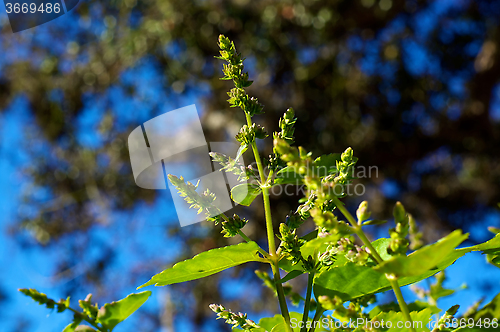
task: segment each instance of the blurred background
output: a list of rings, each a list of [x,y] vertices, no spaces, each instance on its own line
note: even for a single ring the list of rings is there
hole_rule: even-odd
[[[71,315],[50,313],[15,290],[32,286],[55,298],[70,296],[75,300],[92,293],[99,303],[123,298],[165,267],[205,250],[240,241],[221,237],[220,229],[207,222],[180,228],[169,191],[143,190],[134,184],[126,141],[132,129],[157,115],[195,103],[208,141],[230,141],[245,119],[240,110],[230,109],[226,101],[231,82],[220,81],[222,64],[213,57],[218,54],[217,39],[220,32],[231,38],[246,59],[246,68],[254,82],[248,92],[265,105],[265,114],[256,117],[270,132],[278,128],[277,120],[289,106],[296,110],[296,143],[318,155],[353,148],[361,166],[377,166],[378,176],[356,180],[367,188],[364,196],[349,196],[345,201],[353,213],[361,200],[369,200],[374,217],[390,220],[393,203],[399,199],[415,217],[429,243],[459,227],[470,233],[469,245],[492,238],[486,226],[500,226],[500,82],[500,2],[492,0],[338,0],[232,1],[111,0],[107,1],[83,1],[68,14],[43,25],[13,35],[3,4],[0,11],[0,293],[0,331],[60,331],[71,319]],[[198,281],[154,289],[150,301],[115,331],[229,331],[207,307],[213,302],[248,313],[253,320],[278,312],[277,302],[253,272],[259,264],[247,264]],[[457,302],[463,304],[461,312],[481,298],[489,300],[500,291],[500,269],[486,264],[482,255],[470,254],[448,269],[448,287],[457,288],[465,282],[469,288],[439,302],[446,309]],[[265,246],[263,213],[257,199],[249,209],[236,208],[251,221],[244,231]],[[297,204],[297,196],[271,197],[277,226]],[[386,236],[388,227],[371,229],[372,236]],[[261,147],[265,156],[272,151],[270,139]],[[306,281],[298,277],[293,287],[300,292]],[[378,295],[382,302],[395,300],[390,293]],[[409,289],[404,288],[406,298],[415,299]]]

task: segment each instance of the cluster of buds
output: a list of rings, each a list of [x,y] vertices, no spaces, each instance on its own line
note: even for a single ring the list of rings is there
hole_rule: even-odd
[[[243,64],[243,60],[241,54],[237,53],[234,43],[224,36],[220,34],[219,39],[220,57],[215,57],[228,62],[228,64],[223,64],[223,72],[225,76],[221,80],[233,80],[237,88],[242,88],[250,86],[253,82],[248,80],[248,73],[243,72],[244,65]]]
[[[365,296],[358,299],[351,300],[346,308],[344,305],[344,301],[338,296],[334,296],[333,298],[323,295],[318,298],[318,302],[324,309],[329,310],[335,310],[334,314],[337,318],[341,318],[347,320],[356,320],[359,318],[367,319],[369,316],[363,312],[363,307],[367,306],[375,301],[375,296],[371,295]]]
[[[434,275],[435,283],[431,284],[428,290],[427,290],[416,285],[411,285],[410,288],[419,298],[424,299],[430,304],[437,307],[437,301],[441,298],[447,296],[452,295],[455,291],[451,289],[446,289],[443,285],[446,279],[446,275],[444,271],[442,271]]]
[[[376,301],[375,295],[367,295],[350,301],[346,309],[344,302],[339,296],[334,296],[333,298],[326,296],[320,296],[318,299],[319,304],[326,310],[335,310],[331,316],[342,321],[350,321],[348,320],[357,321],[359,320],[364,321],[369,321],[371,317],[366,313],[364,313],[364,309],[370,304]],[[360,326],[358,325],[355,330],[360,332],[362,331],[367,332],[380,331],[370,326]],[[351,329],[346,329],[346,331],[351,331]]]
[[[396,227],[389,229],[389,232],[391,239],[389,246],[387,249],[388,253],[392,255],[405,255],[408,249],[409,243],[407,237],[409,233],[409,218],[403,206],[400,202],[397,202],[394,207],[393,212]]]
[[[322,180],[322,188],[323,196],[327,197],[332,194],[331,188],[333,188],[333,194],[340,197],[344,196],[344,187],[352,182],[353,178],[354,167],[357,161],[357,158],[353,157],[353,150],[349,146],[341,155],[341,160],[336,162],[336,173],[325,176]],[[338,186],[341,186],[342,190],[337,190]]]
[[[290,213],[286,216],[286,220],[285,223],[289,228],[293,230],[298,228],[299,226],[303,224],[304,220],[300,214],[290,211]]]
[[[280,119],[279,122],[280,132],[273,132],[273,140],[282,140],[289,145],[294,143],[294,127],[296,120],[294,117],[294,110],[291,108],[289,108]],[[286,164],[282,159],[278,151],[275,146],[273,149],[273,154],[269,156],[268,165],[271,170],[276,170],[285,166]]]
[[[355,244],[348,238],[341,238],[337,243],[328,247],[325,252],[319,254],[319,261],[322,265],[327,266],[331,265],[335,262],[337,255],[342,255],[349,261],[357,264],[358,265],[365,265],[370,255],[369,248],[361,247]]]
[[[272,155],[271,153],[267,159],[263,159],[270,171],[276,171],[285,167],[286,165],[276,153],[273,153]]]
[[[92,298],[92,294],[88,294],[85,299],[86,300],[79,300],[79,305],[83,310],[84,313],[90,318],[94,320],[97,318],[99,311],[98,305],[96,302],[93,306],[91,302]]]
[[[286,140],[279,137],[274,137],[273,146],[274,152],[280,155],[282,160],[287,163],[288,166],[293,167],[298,174],[303,175],[307,174],[309,169],[312,165],[312,154],[307,152],[301,147],[297,148],[290,145]]]
[[[290,228],[295,229],[307,219],[312,216],[319,230],[319,234],[327,235],[332,233],[337,234],[348,234],[352,233],[352,228],[344,221],[336,219],[338,218],[331,212],[336,208],[332,201],[330,200],[323,202],[318,208],[315,194],[310,194],[307,200],[297,208],[296,212],[287,216],[287,224]]]
[[[305,220],[307,219],[311,216],[310,211],[315,205],[315,196],[312,192],[306,201],[297,208],[296,213],[300,215],[301,218]]]
[[[420,248],[424,245],[423,238],[423,234],[424,233],[420,232],[415,220],[411,214],[408,214],[409,222],[409,239],[410,243],[409,248],[412,250],[416,250]]]
[[[454,316],[457,312],[459,308],[459,305],[454,305],[443,314],[438,321],[435,328],[430,332],[447,331],[451,331],[449,327],[450,323],[454,318]]]
[[[310,212],[311,216],[312,216],[314,221],[318,227],[322,230],[327,230],[325,231],[330,232],[333,230],[337,229],[339,222],[337,218],[332,212],[328,211],[323,211],[319,208],[314,207],[316,208],[311,209]]]
[[[298,306],[302,300],[303,302],[304,300],[304,298],[298,293],[293,291],[292,286],[288,284],[284,284],[283,287],[284,295],[290,298],[291,303],[295,306]],[[314,299],[311,299],[311,304]],[[312,310],[314,309],[309,309]]]
[[[106,307],[99,308],[97,303],[93,304],[91,302],[92,298],[92,294],[88,294],[84,300],[79,300],[79,305],[82,309],[82,312],[79,312],[74,309],[70,308],[70,298],[62,299],[58,301],[48,298],[46,294],[40,292],[35,289],[19,289],[20,292],[27,296],[28,296],[41,305],[45,305],[46,308],[51,309],[56,309],[58,313],[64,312],[65,310],[69,310],[73,311],[73,323],[66,327],[65,331],[69,329],[72,331],[96,331],[88,326],[79,324],[84,320],[97,327],[99,323],[102,325],[103,330],[109,331],[103,323],[99,321],[99,317],[103,317],[106,316]]]
[[[257,99],[248,96],[244,89],[252,84],[247,73],[243,71],[244,66],[241,54],[237,53],[233,42],[224,36],[220,34],[219,39],[220,57],[215,57],[228,62],[223,67],[223,71],[224,75],[223,80],[233,80],[235,87],[228,92],[230,98],[228,101],[232,107],[239,107],[246,113],[251,116],[262,113],[263,105],[259,103]]]
[[[293,230],[288,226],[284,223],[281,223],[279,228],[280,234],[278,237],[281,241],[280,246],[284,254],[291,262],[294,265],[304,260],[303,259],[300,249],[305,242],[305,240],[299,238],[295,233],[295,229]]]
[[[277,293],[276,284],[274,280],[267,272],[259,270],[254,270],[255,274],[263,281],[263,284],[273,291],[274,295],[277,296]],[[292,286],[291,286],[287,284],[283,284],[284,295],[289,297],[293,305],[299,305],[300,301],[303,300],[302,296],[292,290]]]
[[[251,330],[255,328],[260,328],[255,322],[247,318],[247,314],[244,314],[240,312],[236,313],[233,312],[229,309],[227,309],[221,305],[214,304],[210,304],[209,308],[217,314],[217,319],[224,319],[226,323],[232,325],[232,328],[240,327],[244,330]]]
[[[35,289],[19,289],[20,292],[29,297],[41,305],[45,305],[48,309],[52,309],[56,308],[58,312],[62,312],[69,308],[70,302],[69,297],[66,299],[61,299],[60,301],[56,301],[47,297],[47,295],[38,291]]]
[[[305,219],[312,217],[321,233],[345,234],[351,234],[353,229],[344,221],[340,220],[332,213],[336,208],[336,207],[332,200],[327,200],[320,203],[315,193],[312,193],[306,202],[298,207],[297,212]]]
[[[370,218],[371,214],[372,213],[368,211],[368,202],[366,201],[362,201],[364,202],[361,202],[356,212],[356,215],[359,223],[360,223]]]
[[[169,181],[175,186],[179,193],[181,197],[184,197],[185,201],[190,204],[190,208],[194,208],[198,210],[198,214],[204,212],[211,218],[208,219],[213,220],[217,223],[220,221],[220,216],[221,212],[213,203],[216,198],[214,193],[211,193],[208,189],[201,194],[196,191],[198,185],[199,184],[195,185],[190,182],[185,182],[182,176],[179,178],[169,173],[168,177]]]
[[[352,148],[348,147],[341,155],[341,161],[337,161],[336,165],[337,169],[337,175],[334,179],[334,182],[342,185],[346,185],[352,182],[353,178],[352,174],[357,160],[353,156],[353,152]]]
[[[275,132],[273,136],[274,139],[279,138],[283,140],[289,144],[294,144],[294,130],[295,130],[294,126],[297,120],[294,116],[294,110],[290,107],[284,114],[282,118],[280,118],[279,122],[280,132]]]
[[[274,151],[281,156],[281,159],[286,162],[288,166],[293,168],[295,172],[302,176],[308,191],[308,195],[312,194],[316,197],[317,205],[330,200],[333,196],[340,197],[345,195],[345,186],[351,183],[353,179],[353,174],[354,166],[357,162],[357,158],[353,157],[353,152],[351,148],[347,148],[341,155],[341,160],[336,162],[336,171],[332,174],[321,174],[314,166],[311,153],[306,151],[301,147],[297,148],[293,147],[286,141],[279,137],[274,137]],[[341,190],[337,189],[339,185]]]
[[[252,178],[256,178],[255,172],[251,165],[246,167],[237,161],[230,157],[221,153],[215,152],[209,152],[210,155],[214,161],[218,163],[222,166],[221,171],[224,170],[232,173],[238,176],[238,181],[246,181]]]
[[[222,228],[222,232],[221,232],[224,236],[225,237],[231,237],[235,236],[239,233],[240,229],[244,227],[247,224],[248,220],[240,218],[238,215],[234,214],[233,217],[229,218],[228,219],[221,222]]]
[[[244,125],[240,130],[238,134],[235,136],[236,140],[242,144],[243,145],[249,145],[253,142],[254,142],[256,138],[261,139],[265,139],[268,135],[264,127],[261,126],[254,123],[250,126]]]

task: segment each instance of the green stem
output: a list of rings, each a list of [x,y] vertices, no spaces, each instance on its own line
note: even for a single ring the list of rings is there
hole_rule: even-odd
[[[318,304],[318,306],[314,317],[312,321],[311,327],[308,332],[314,332],[315,328],[315,321],[318,321],[323,313],[326,311]]]
[[[354,231],[357,235],[370,251],[377,263],[380,264],[384,261],[373,246],[369,240],[366,236],[361,227],[356,221],[352,215],[345,207],[343,203],[336,197],[331,200],[333,200],[336,206],[348,220],[351,224]],[[416,332],[413,326],[413,322],[407,305],[402,294],[398,281],[391,276],[387,274],[385,274],[392,287],[396,296],[399,305],[404,317],[407,321],[411,323],[410,332]]]
[[[291,328],[290,317],[282,285],[279,281],[281,279],[278,262],[279,262],[279,258],[276,253],[276,248],[274,234],[269,196],[269,188],[266,179],[261,159],[258,151],[256,142],[254,140],[251,145],[258,170],[261,182],[260,184],[262,189],[264,207],[269,250],[269,254],[272,260],[271,266],[273,271],[273,275],[276,286],[281,313],[285,321],[286,331],[289,332],[293,332]],[[245,112],[248,127],[252,127],[252,123],[250,115]]]
[[[83,313],[76,310],[70,307],[67,307],[67,309],[80,316],[84,320],[88,323],[94,327],[99,331],[103,331],[104,332],[108,330],[103,330],[103,328],[99,327],[95,322],[90,319],[84,314]]]
[[[281,313],[285,321],[286,331],[289,332],[293,332],[291,328],[290,318],[288,309],[284,292],[282,285],[280,281],[281,277],[279,271],[278,261],[274,261],[271,265],[272,266],[274,281],[275,281]]]
[[[251,145],[258,170],[262,188],[264,205],[265,213],[266,226],[268,239],[269,248],[269,252],[273,257],[276,253],[276,249],[272,221],[269,197],[269,189],[267,185],[263,167],[261,159],[258,151],[257,146],[254,140]],[[247,124],[250,128],[252,125],[251,117],[245,112],[246,116]]]
[[[405,301],[400,288],[397,280],[393,279],[392,281],[388,276],[389,283],[390,282],[395,294],[403,315],[408,322],[412,322],[411,323],[410,331],[415,332],[417,331],[414,329],[412,320],[409,309]]]
[[[307,292],[306,295],[304,309],[302,320],[304,325],[301,329],[301,332],[306,332],[307,330],[306,324],[308,320],[309,316],[309,311],[312,292],[313,281],[314,279],[315,271],[311,271],[308,276]]]

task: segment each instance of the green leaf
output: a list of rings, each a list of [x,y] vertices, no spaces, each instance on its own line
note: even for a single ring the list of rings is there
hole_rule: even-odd
[[[246,183],[237,185],[231,189],[231,197],[233,201],[241,205],[248,206],[252,203],[255,198],[260,195],[261,191],[260,187],[253,184]]]
[[[262,327],[264,331],[270,331],[276,326],[280,324],[284,323],[284,319],[283,319],[282,315],[275,315],[274,317],[268,318],[263,318],[259,321],[258,325]]]
[[[276,176],[274,180],[274,185],[289,184],[301,185],[303,182],[303,177],[295,172],[294,168],[289,166],[287,166],[276,173]]]
[[[379,322],[384,322],[384,327],[388,327],[390,321],[391,327],[388,331],[395,332],[408,332],[409,328],[403,326],[406,322],[405,318],[401,312],[389,311],[391,312],[382,312],[373,318],[372,321],[376,320]],[[428,332],[430,331],[426,325],[429,324],[432,314],[432,309],[426,309],[417,312],[415,311],[409,313],[413,322],[413,326],[417,332]],[[399,323],[400,327],[397,327]]]
[[[313,173],[321,177],[338,172],[336,167],[337,161],[341,161],[341,154],[337,153],[333,153],[331,154],[323,155],[315,159],[313,163],[313,170],[318,173]]]
[[[314,283],[314,292],[316,296],[326,295],[331,296],[338,295],[346,301],[367,294],[371,294],[385,291],[391,289],[390,283],[384,275],[367,266],[357,266],[353,263],[347,263],[347,264],[324,271],[316,275]],[[446,257],[439,262],[436,267],[421,274],[416,276],[403,277],[397,281],[401,287],[418,282],[427,278],[445,269],[452,264],[459,258],[469,252],[493,249],[500,247],[500,236],[498,236],[482,244],[474,246],[454,250]],[[380,239],[372,243],[383,259],[386,259],[387,251],[387,246],[390,239]]]
[[[241,156],[247,151],[248,147],[248,145],[246,144],[242,144],[239,148],[237,152],[237,154],[234,160],[237,161],[238,161]]]
[[[408,308],[410,312],[415,311],[420,311],[426,309],[430,309],[432,314],[438,314],[442,311],[437,306],[429,304],[429,303],[417,300],[417,301],[408,304]],[[380,314],[381,312],[400,311],[399,305],[395,302],[391,302],[391,303],[379,305],[373,308],[369,313],[369,317],[372,318]]]
[[[347,301],[365,295],[387,290],[391,286],[384,274],[378,272],[367,266],[358,266],[354,263],[349,262],[344,265],[324,271],[316,275],[314,281],[314,293],[317,298],[322,295],[326,295],[331,297],[338,296],[343,300]]]
[[[278,283],[284,283],[295,278],[300,275],[304,273],[304,271],[300,270],[293,270],[284,277],[279,280]]]
[[[388,253],[387,249],[390,245],[391,239],[387,238],[380,238],[371,243],[373,244],[372,245],[376,250],[379,255],[384,261],[389,259],[393,257],[393,256]]]
[[[151,291],[143,291],[145,292],[131,294],[121,300],[111,303],[107,303],[99,309],[99,312],[97,317],[97,321],[106,327],[111,330],[118,324],[126,319],[139,308],[144,304],[151,295]]]
[[[363,226],[368,225],[379,225],[387,223],[389,221],[385,220],[374,219],[372,220],[368,220],[364,222],[363,221]]]
[[[79,325],[82,321],[83,319],[81,318],[77,318],[75,317],[73,322],[65,327],[63,331],[64,332],[74,332],[75,330]]]
[[[386,291],[392,288],[385,275],[367,266],[360,266],[350,263],[328,270],[322,272],[315,277],[314,292],[316,296],[327,295],[331,297],[337,295],[346,301],[365,295]],[[466,253],[459,253],[456,251],[448,256],[447,258],[437,265],[436,269],[431,270],[418,276],[406,277],[401,278],[398,282],[400,286],[404,286],[418,282],[431,276],[443,270],[451,264]]]
[[[273,317],[269,317],[263,318],[259,321],[257,325],[258,325],[262,328],[256,328],[250,330],[253,332],[264,332],[275,331],[274,328],[277,327],[281,326],[285,326],[284,320],[282,315],[277,314]],[[245,331],[238,328],[233,330],[235,331],[241,332]],[[291,315],[294,313],[290,313]],[[282,330],[284,331],[286,332],[286,330]]]
[[[256,332],[287,332],[286,327],[284,320],[282,316],[278,314],[273,317],[267,318],[262,318],[258,324],[261,328],[256,329],[252,329],[249,331]],[[294,312],[290,312],[291,324],[292,330],[295,332],[299,332],[301,329],[297,326],[302,319],[302,313]],[[318,325],[314,332],[324,332],[329,331],[322,326]],[[244,331],[238,328],[232,331],[242,332]],[[309,323],[313,319],[309,318]]]
[[[459,250],[468,252],[473,251],[484,251],[491,250],[500,249],[500,234],[497,234],[495,237],[484,243],[480,244],[470,247],[459,249]]]
[[[312,231],[301,237],[300,238],[304,240],[309,241],[314,239],[317,238],[318,233],[318,229],[317,229],[313,231]]]
[[[487,261],[491,264],[495,266],[500,268],[500,255],[496,255],[488,254],[487,257]]]
[[[297,312],[290,312],[291,325],[292,329],[295,332],[299,332],[301,328],[297,325],[302,321],[302,314]],[[273,327],[270,331],[273,332],[287,332],[286,326],[284,321],[281,315],[277,315],[282,319],[282,322]],[[323,332],[327,331],[322,327],[318,326],[315,330],[315,332]],[[310,317],[307,321],[312,322],[312,320]]]
[[[436,267],[439,262],[440,262],[454,251],[457,246],[461,244],[464,240],[468,238],[468,234],[462,234],[461,230],[456,230],[444,238],[433,244],[424,247],[414,252],[408,256],[401,255],[395,256],[390,259],[385,261],[374,269],[380,272],[385,273],[392,274],[399,278],[405,276],[415,276],[420,275]]]
[[[139,287],[138,289],[149,285],[162,286],[198,279],[212,275],[228,268],[236,266],[248,262],[253,261],[266,262],[258,255],[259,246],[253,241],[248,243],[241,243],[237,245],[232,245],[203,252],[190,259],[177,263],[171,268],[167,269],[152,277],[150,281]]]
[[[368,294],[382,292],[391,289],[391,285],[384,274],[376,271],[372,268],[368,266],[359,266],[350,262],[341,266],[337,266],[331,269],[323,271],[316,275],[314,283],[314,292],[316,296],[327,295],[331,297],[337,295],[346,301]],[[401,278],[398,282],[400,286],[403,286],[417,282],[431,276],[444,269],[464,254],[456,252],[441,262],[435,270],[432,270],[418,276]],[[386,238],[381,238],[371,243],[382,258],[385,260],[391,257],[387,252],[387,248],[391,240]]]

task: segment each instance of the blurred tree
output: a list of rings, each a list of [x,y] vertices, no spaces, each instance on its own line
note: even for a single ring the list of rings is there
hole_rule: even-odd
[[[221,32],[229,36],[252,65],[250,76],[256,81],[250,90],[265,106],[264,120],[270,130],[277,128],[277,119],[289,106],[297,110],[297,142],[318,153],[339,152],[351,145],[363,166],[378,166],[378,173],[362,180],[375,214],[387,217],[394,198],[402,194],[405,205],[425,227],[429,239],[436,238],[438,233],[482,219],[500,199],[500,101],[499,2],[491,0],[465,1],[370,0],[296,1],[159,1],[85,1],[66,16],[32,30],[13,35],[5,22],[1,30],[0,109],[24,109],[35,120],[26,136],[32,159],[25,171],[34,184],[26,193],[14,233],[25,246],[42,245],[48,248],[66,248],[60,255],[59,272],[67,272],[96,240],[90,229],[106,226],[143,203],[151,204],[158,193],[138,188],[133,181],[126,144],[127,136],[135,126],[161,113],[185,105],[186,101],[199,97],[208,141],[226,140],[243,119],[227,106],[227,83],[219,80],[221,64],[212,58],[217,54],[216,38]],[[173,315],[187,315],[200,327],[205,321],[208,301],[217,302],[217,290],[201,281],[187,287],[181,285],[172,290],[181,294],[191,292],[198,301],[179,301],[191,310],[176,310]],[[184,244],[180,256],[184,257],[225,242],[210,225],[199,226],[203,231],[181,229],[168,224],[168,236],[180,237]],[[105,249],[88,261],[90,271],[68,283],[67,293],[86,287],[102,289],[103,277],[117,247],[102,244]],[[131,270],[137,271],[129,280],[137,285],[167,262],[159,256]],[[294,207],[283,197],[274,199],[273,205],[283,216]],[[252,232],[263,235],[262,213],[256,212]],[[273,310],[263,300],[254,308]],[[120,222],[126,227],[136,219],[124,217]],[[168,320],[150,316],[154,326]],[[32,241],[23,230],[30,230],[37,242]],[[173,307],[182,305],[172,295]],[[359,203],[361,197],[352,197],[351,204]],[[245,270],[239,272],[256,282]],[[238,303],[227,305],[238,311]]]

